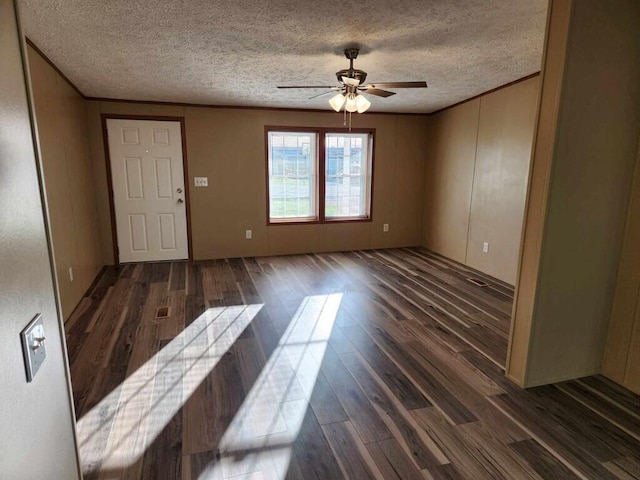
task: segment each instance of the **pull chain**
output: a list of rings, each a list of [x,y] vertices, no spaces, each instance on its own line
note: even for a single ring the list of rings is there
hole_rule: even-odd
[[[350,132],[352,128],[352,126],[351,128],[352,122],[352,113],[350,112],[348,112],[348,117],[349,119],[348,124],[348,128]],[[347,111],[345,107],[344,112],[343,126],[347,126]]]

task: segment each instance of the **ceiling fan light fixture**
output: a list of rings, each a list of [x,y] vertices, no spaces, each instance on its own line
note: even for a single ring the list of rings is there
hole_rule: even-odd
[[[352,113],[357,111],[358,110],[357,103],[357,98],[356,94],[352,93],[348,93],[346,98],[345,107],[346,111]]]
[[[333,109],[337,112],[339,112],[345,103],[346,99],[346,98],[341,92],[333,97],[329,100],[329,103]]]
[[[371,105],[371,103],[367,98],[362,95],[358,95],[355,100],[357,112],[359,113],[363,113],[367,111]]]

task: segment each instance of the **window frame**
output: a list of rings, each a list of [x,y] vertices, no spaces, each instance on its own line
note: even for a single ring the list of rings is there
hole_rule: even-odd
[[[375,166],[375,140],[376,128],[313,127],[299,127],[266,125],[264,129],[265,155],[266,211],[266,226],[351,223],[372,222],[373,218],[374,178]],[[315,203],[317,210],[316,215],[307,219],[297,217],[290,219],[272,219],[270,215],[270,209],[269,136],[269,132],[296,133],[316,133],[316,184],[312,190],[317,195]],[[346,217],[326,217],[326,149],[325,142],[326,134],[364,134],[368,135],[367,155],[369,184],[365,204],[366,214],[362,216]]]

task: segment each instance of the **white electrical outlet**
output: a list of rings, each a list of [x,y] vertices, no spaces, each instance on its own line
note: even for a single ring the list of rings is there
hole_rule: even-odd
[[[252,230],[246,230],[245,233],[245,237],[247,240],[251,240],[252,238]]]
[[[482,249],[483,253],[488,253],[489,249],[489,243],[487,242],[483,242],[483,247]]]
[[[197,187],[208,187],[208,177],[194,177],[194,186]]]
[[[69,267],[69,276],[70,282],[73,282],[74,280],[73,270],[72,267]]]
[[[389,224],[383,224],[383,232],[389,232]]]

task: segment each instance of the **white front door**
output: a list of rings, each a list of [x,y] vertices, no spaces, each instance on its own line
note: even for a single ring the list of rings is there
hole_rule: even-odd
[[[188,246],[181,127],[180,122],[174,121],[107,119],[108,141],[112,179],[119,259],[120,263],[147,261],[188,259]]]

